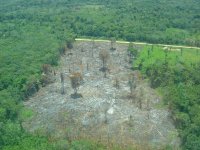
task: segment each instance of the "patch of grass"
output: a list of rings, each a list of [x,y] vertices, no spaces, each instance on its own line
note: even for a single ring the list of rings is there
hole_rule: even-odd
[[[141,63],[142,63],[142,73],[145,74],[145,69],[158,61],[165,61],[167,62],[169,66],[174,66],[178,63],[183,63],[189,67],[190,66],[196,64],[200,62],[200,49],[190,49],[182,48],[182,51],[181,48],[172,48],[168,50],[164,50],[164,48],[160,46],[145,46],[141,52],[139,57],[134,63],[134,68],[138,68]]]
[[[21,111],[20,112],[20,119],[22,119],[24,121],[32,118],[32,116],[33,118],[35,114],[32,110],[25,107],[22,107]]]

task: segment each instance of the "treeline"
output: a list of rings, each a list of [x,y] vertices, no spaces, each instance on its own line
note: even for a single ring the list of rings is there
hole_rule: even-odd
[[[1,63],[0,64],[0,134],[0,149],[25,149],[25,146],[37,149],[41,149],[45,144],[48,148],[48,141],[45,137],[41,136],[33,136],[25,132],[22,126],[22,123],[26,117],[28,112],[23,110],[22,101],[25,100],[39,89],[42,70],[41,68],[42,64],[47,63],[53,65],[57,65],[58,57],[58,42],[54,36],[49,34],[45,28],[41,33],[35,31],[41,31],[32,27],[20,29],[23,31],[19,37],[12,37],[12,36],[1,38],[0,43],[1,47],[0,54],[1,52],[0,59]]]
[[[143,73],[149,80],[150,84],[153,88],[157,88],[161,90],[165,104],[168,105],[171,112],[172,118],[176,126],[179,130],[179,134],[181,139],[181,145],[183,149],[192,150],[198,150],[200,145],[200,111],[200,76],[200,54],[199,50],[194,50],[178,49],[174,52],[170,51],[170,48],[164,50],[160,48],[156,47],[148,47],[142,52],[141,52],[139,57],[136,61],[135,67],[140,69]]]
[[[199,8],[200,2],[195,0],[189,1],[185,0],[175,1],[159,0],[155,1],[149,0],[139,1],[125,0],[117,2],[113,0],[109,1],[105,0],[101,1],[93,0],[85,1],[87,0],[74,0],[76,1],[65,0],[51,1],[53,0],[39,1],[41,0],[33,1],[16,1],[11,2],[3,2],[1,8],[0,20],[1,22],[1,30],[0,34],[4,37],[13,35],[10,33],[14,30],[16,35],[19,34],[21,26],[25,26],[28,22],[35,26],[39,26],[43,25],[51,29],[51,32],[61,38],[60,34],[72,33],[79,37],[85,36],[90,37],[107,38],[114,37],[117,39],[121,39],[131,41],[143,41],[153,43],[178,44],[182,44],[196,46],[200,46],[200,36],[199,19],[200,10]]]
[[[64,34],[58,31],[57,34],[54,34],[45,22],[41,23],[31,18],[29,13],[23,15],[23,10],[20,10],[23,5],[18,5],[20,1],[9,1],[5,3],[3,1],[0,7],[1,15],[0,28],[0,98],[0,149],[60,149],[58,147],[62,145],[62,143],[58,144],[50,142],[45,134],[40,134],[32,135],[26,132],[23,127],[23,121],[31,116],[31,112],[23,107],[22,102],[39,90],[43,83],[42,72],[43,72],[42,68],[43,64],[48,64],[52,66],[57,66],[60,54],[60,49],[62,46],[67,44],[67,40],[72,34]],[[16,3],[19,7],[19,9],[17,8]],[[10,6],[8,7],[2,7],[4,6]]]

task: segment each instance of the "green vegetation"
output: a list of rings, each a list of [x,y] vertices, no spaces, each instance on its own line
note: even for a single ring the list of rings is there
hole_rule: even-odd
[[[46,64],[56,66],[58,62],[60,47],[66,44],[67,39],[75,38],[75,36],[88,37],[100,37],[105,38],[116,37],[116,39],[122,39],[132,41],[144,41],[156,43],[185,44],[199,46],[200,34],[199,26],[200,22],[200,1],[196,0],[182,0],[178,1],[170,0],[151,0],[135,1],[129,0],[123,1],[109,0],[54,0],[56,1],[48,0],[0,0],[0,149],[36,149],[50,149],[49,142],[46,138],[38,135],[30,135],[24,131],[21,124],[25,116],[31,116],[30,112],[23,112],[21,102],[26,99],[39,89],[41,85],[41,65]],[[159,69],[163,66],[173,72],[173,76],[169,75],[163,80],[166,82],[160,82],[171,97],[168,101],[175,115],[183,124],[178,126],[181,130],[182,135],[185,146],[190,149],[191,145],[198,146],[199,134],[199,118],[198,111],[199,103],[197,100],[200,79],[198,78],[199,65],[195,62],[197,57],[188,53],[184,49],[182,58],[180,57],[170,56],[173,61],[167,61],[169,65],[164,65],[162,61],[158,64],[153,61],[150,63],[148,61],[142,62],[142,71],[145,72],[146,68],[151,66],[144,63],[152,64]],[[178,98],[182,97],[187,100],[183,102]],[[156,81],[152,81],[155,86],[159,86]],[[66,46],[71,46],[68,41]],[[186,59],[192,61],[185,62]],[[171,91],[174,95],[170,95]],[[159,75],[164,72],[158,73]]]
[[[59,39],[65,39],[67,35],[72,33],[80,37],[80,36],[109,38],[114,37],[117,39],[122,39],[130,41],[146,41],[152,43],[179,44],[196,45],[200,46],[200,31],[199,27],[200,21],[200,8],[199,10],[200,2],[197,0],[190,0],[192,1],[184,0],[177,1],[169,0],[143,0],[137,1],[128,0],[124,1],[114,0],[72,0],[55,0],[57,1],[47,0],[43,1],[37,0],[32,0],[28,1],[24,0],[5,1],[1,0],[0,12],[0,26],[1,30],[0,34],[3,38],[12,36],[19,37],[23,31],[23,27],[28,27],[29,25],[28,31],[34,31],[33,27],[41,28],[42,27],[54,34]]]
[[[41,66],[46,63],[53,65],[57,65],[58,56],[58,51],[59,43],[53,34],[50,34],[47,28],[42,27],[38,28],[30,25],[26,25],[26,27],[17,28],[17,29],[10,32],[10,36],[1,38],[0,43],[1,47],[0,54],[1,52],[0,58],[1,62],[0,67],[0,115],[1,122],[0,131],[0,146],[4,146],[9,147],[18,145],[22,139],[26,142],[30,139],[30,145],[35,144],[37,147],[37,142],[43,144],[43,138],[31,137],[24,132],[21,123],[26,115],[23,108],[22,110],[21,102],[38,90],[40,85],[41,71]],[[20,34],[16,32],[21,30]],[[5,24],[8,29],[10,27]],[[48,143],[45,144],[48,145]]]
[[[199,93],[200,89],[200,53],[200,49],[183,49],[163,48],[156,46],[146,46],[143,51],[141,51],[134,65],[135,68],[139,68],[145,77],[148,77],[150,84],[153,88],[157,88],[161,90],[165,104],[166,103],[171,111],[173,120],[176,126],[179,130],[179,132],[182,142],[183,149],[195,150],[199,149],[200,139],[200,116],[199,118],[200,110],[200,97]]]

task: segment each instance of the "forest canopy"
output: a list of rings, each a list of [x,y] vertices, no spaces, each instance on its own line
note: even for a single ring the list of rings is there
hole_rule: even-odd
[[[171,0],[133,0],[121,0],[123,1],[115,0],[73,0],[75,1],[67,0],[58,0],[54,1],[50,0],[41,1],[41,0],[27,1],[23,0],[7,1],[6,2],[1,0],[0,12],[1,12],[0,18],[1,22],[0,24],[1,30],[0,35],[3,37],[12,36],[19,37],[23,28],[28,25],[32,26],[49,28],[50,32],[55,34],[60,39],[64,39],[67,34],[71,33],[79,37],[97,37],[108,38],[113,37],[120,39],[131,41],[144,41],[152,43],[199,45],[200,21],[200,8],[199,10],[200,2],[197,0],[190,1],[186,0],[175,1]]]

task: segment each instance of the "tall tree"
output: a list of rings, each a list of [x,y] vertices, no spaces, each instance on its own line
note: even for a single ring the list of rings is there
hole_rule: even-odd
[[[128,82],[130,90],[130,96],[133,97],[134,95],[134,91],[136,87],[136,79],[134,74],[130,74],[129,77],[129,81]]]
[[[64,88],[64,73],[60,73],[61,83],[61,94],[64,94],[65,93]]]
[[[94,57],[94,53],[95,45],[95,40],[93,38],[92,43],[92,49],[91,53],[92,57]]]
[[[139,108],[142,109],[142,101],[144,97],[144,89],[142,88],[140,88],[140,96],[138,101],[139,103]]]
[[[108,68],[106,67],[108,66],[106,66],[109,59],[110,59],[110,55],[108,51],[106,50],[101,50],[99,53],[99,57],[102,61],[102,66],[103,64],[102,69],[103,73],[104,71],[104,77],[106,77],[106,73]]]
[[[110,40],[111,44],[111,46],[110,50],[116,50],[116,39],[115,38],[111,38]]]
[[[83,81],[83,77],[82,77],[81,73],[76,72],[78,73],[74,73],[70,76],[71,84],[71,85],[74,90],[74,94],[73,94],[76,98],[78,96],[77,91],[79,87]]]

